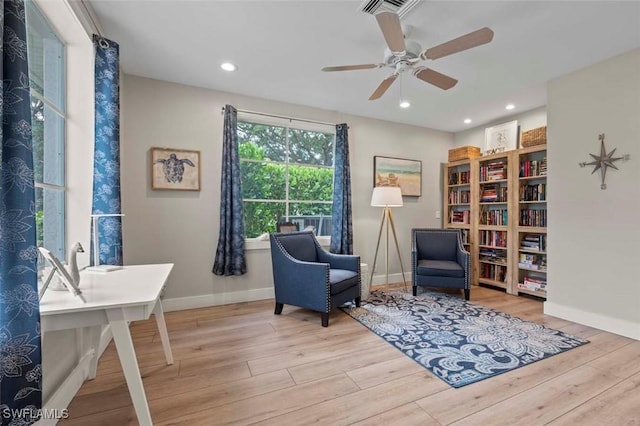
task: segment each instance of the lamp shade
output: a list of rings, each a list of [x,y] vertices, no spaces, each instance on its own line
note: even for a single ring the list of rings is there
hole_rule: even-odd
[[[400,187],[382,186],[380,187],[375,187],[373,190],[371,202],[371,206],[380,207],[399,207],[403,206],[403,202],[402,195]]]

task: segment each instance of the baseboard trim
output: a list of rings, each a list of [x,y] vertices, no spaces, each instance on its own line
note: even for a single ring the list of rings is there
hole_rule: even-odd
[[[585,325],[634,339],[640,340],[640,324],[625,320],[585,311],[572,307],[548,301],[544,303],[544,314],[557,317]]]
[[[161,300],[164,312],[176,311],[228,304],[270,299],[274,298],[274,291],[272,287],[267,288],[257,289],[242,291],[216,294],[212,294],[177,298],[169,298]]]
[[[372,285],[382,285],[387,284],[386,275],[382,274],[383,275],[374,275]],[[388,283],[402,283],[403,279],[402,273],[392,273],[394,274],[389,274],[389,278]],[[411,275],[405,271],[404,276],[408,286],[411,286]]]
[[[229,304],[246,302],[270,299],[274,299],[274,288],[265,288],[234,292],[175,298],[168,298],[162,299],[162,305],[165,312],[177,311]],[[403,277],[401,273],[389,274],[389,283],[402,282]],[[386,275],[374,275],[373,280],[374,285],[386,284]],[[405,278],[409,287],[411,284],[411,277],[405,271]]]
[[[63,382],[56,390],[50,398],[43,404],[43,408],[50,410],[60,410],[67,409],[70,403],[88,376],[90,363],[94,352],[90,350],[81,358],[76,366]],[[35,423],[38,426],[52,426],[57,424],[58,419],[42,419]]]

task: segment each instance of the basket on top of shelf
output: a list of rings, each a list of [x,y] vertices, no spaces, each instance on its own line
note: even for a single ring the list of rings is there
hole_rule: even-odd
[[[546,126],[541,127],[525,131],[522,132],[521,139],[521,143],[522,147],[527,147],[546,144],[547,143],[546,130]]]
[[[473,146],[462,146],[464,147],[453,148],[448,151],[448,161],[451,162],[463,160],[468,159],[476,158],[480,156],[480,148]]]

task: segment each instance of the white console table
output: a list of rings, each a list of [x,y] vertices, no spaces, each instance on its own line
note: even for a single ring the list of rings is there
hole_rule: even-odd
[[[167,363],[174,364],[160,298],[160,294],[173,267],[173,264],[123,266],[120,270],[103,273],[81,271],[80,287],[86,303],[66,291],[47,291],[40,302],[40,308],[42,332],[95,326],[109,324],[111,329],[127,384],[140,425],[153,425],[128,325],[129,321],[147,320],[153,312],[156,319]],[[94,356],[91,364],[89,378],[94,378],[96,373],[100,332],[92,341]]]

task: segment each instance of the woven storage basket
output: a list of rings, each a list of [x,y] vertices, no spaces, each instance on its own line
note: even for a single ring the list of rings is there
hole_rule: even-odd
[[[476,158],[480,156],[480,148],[472,146],[466,146],[462,147],[456,148],[448,150],[448,161],[451,162],[468,159]]]
[[[547,143],[546,132],[546,126],[545,126],[522,132],[521,143],[522,147],[528,147],[532,146],[545,144]]]

